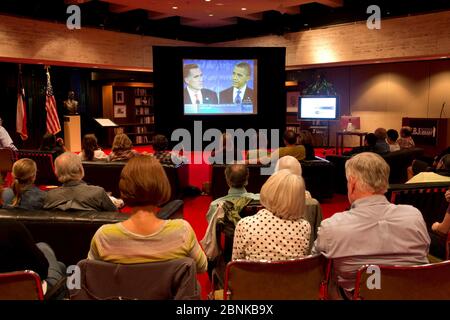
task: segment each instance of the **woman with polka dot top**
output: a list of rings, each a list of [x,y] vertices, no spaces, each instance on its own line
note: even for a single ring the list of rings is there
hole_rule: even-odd
[[[302,177],[287,170],[281,170],[269,178],[262,188],[260,194],[260,201],[264,208],[254,215],[241,219],[236,227],[234,237],[232,259],[260,260],[277,261],[303,257],[309,254],[309,242],[311,230],[310,224],[302,218],[305,211],[305,185]]]

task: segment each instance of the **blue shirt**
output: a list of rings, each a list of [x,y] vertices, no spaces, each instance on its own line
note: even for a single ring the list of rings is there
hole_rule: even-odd
[[[24,191],[21,197],[21,201],[15,208],[30,210],[38,210],[42,209],[46,193],[35,186],[33,186]],[[13,208],[12,204],[14,199],[14,191],[10,188],[6,188],[2,194],[3,204],[3,208]]]

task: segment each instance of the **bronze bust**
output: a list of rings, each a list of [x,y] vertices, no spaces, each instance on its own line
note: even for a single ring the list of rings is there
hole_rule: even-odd
[[[74,115],[78,114],[78,100],[77,102],[74,98],[75,94],[74,91],[69,91],[68,95],[68,99],[64,101],[64,107],[68,115]]]

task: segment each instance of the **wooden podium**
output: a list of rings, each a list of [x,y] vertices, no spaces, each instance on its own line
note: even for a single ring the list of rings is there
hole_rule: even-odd
[[[67,150],[73,152],[81,152],[81,132],[80,115],[70,115],[68,116],[64,116],[64,139],[65,145]]]
[[[450,124],[448,118],[402,118],[402,126],[408,126],[412,128],[412,137],[415,143],[416,147],[424,148],[426,155],[433,156],[438,154],[450,145]]]

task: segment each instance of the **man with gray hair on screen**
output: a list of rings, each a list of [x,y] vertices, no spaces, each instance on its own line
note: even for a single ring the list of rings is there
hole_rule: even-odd
[[[430,240],[424,220],[420,211],[412,206],[391,204],[384,195],[387,190],[390,168],[383,158],[377,154],[369,152],[365,152],[354,156],[346,162],[345,166],[349,201],[352,205],[349,210],[337,213],[331,217],[322,221],[313,249],[313,253],[321,253],[328,258],[333,260],[333,274],[329,292],[331,298],[351,298],[358,269],[364,264],[385,265],[415,265],[428,263],[428,253]]]

